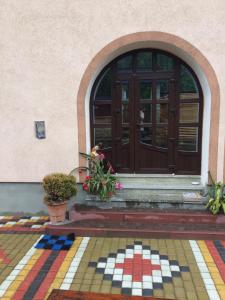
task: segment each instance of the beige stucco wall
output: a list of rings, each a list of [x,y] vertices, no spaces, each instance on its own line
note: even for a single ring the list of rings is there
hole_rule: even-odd
[[[220,87],[220,116],[218,162],[218,179],[222,179],[224,167],[225,97],[225,41],[224,37],[225,27],[225,2],[221,0],[181,0],[51,0],[0,0],[0,138],[1,142],[0,153],[0,181],[9,182],[31,182],[40,181],[45,174],[54,171],[63,171],[67,172],[78,165],[78,139],[76,109],[77,95],[81,79],[88,65],[93,58],[105,45],[122,36],[131,33],[145,31],[160,31],[176,35],[188,41],[200,50],[208,60],[215,71]],[[43,140],[36,139],[34,132],[34,120],[46,120],[47,139]]]

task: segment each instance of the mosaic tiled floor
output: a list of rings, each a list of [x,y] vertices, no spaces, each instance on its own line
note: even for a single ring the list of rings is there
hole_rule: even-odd
[[[13,234],[1,233],[0,238],[0,299],[6,300],[11,299],[34,299],[38,300],[47,299],[47,297],[54,288],[59,289],[115,294],[139,295],[146,296],[151,295],[171,299],[210,300],[225,299],[225,241],[208,241],[153,239],[109,238],[97,238],[66,236],[42,236],[38,234]],[[54,248],[55,245],[67,245],[67,248],[59,247]]]
[[[0,231],[6,231],[10,229],[24,228],[27,229],[44,229],[49,223],[49,217],[47,216],[24,216],[20,217],[16,216],[0,216]]]

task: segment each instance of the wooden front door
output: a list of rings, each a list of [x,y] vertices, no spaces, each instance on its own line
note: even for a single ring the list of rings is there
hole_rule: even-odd
[[[92,145],[103,142],[107,156],[117,172],[126,173],[165,173],[188,174],[200,174],[201,160],[201,126],[202,104],[201,89],[196,77],[191,72],[180,60],[155,50],[143,50],[130,53],[112,63],[101,80],[96,83],[97,88],[92,95],[91,110],[92,140]],[[144,59],[139,61],[137,56],[144,53],[146,61],[146,52],[151,58],[151,63],[143,63]],[[161,68],[158,58],[161,54]],[[107,87],[111,87],[107,97]]]

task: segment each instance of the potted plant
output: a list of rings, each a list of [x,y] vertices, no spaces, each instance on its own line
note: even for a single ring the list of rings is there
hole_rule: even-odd
[[[65,218],[68,200],[73,196],[76,195],[77,189],[76,179],[73,175],[69,175],[61,173],[53,173],[48,175],[43,178],[43,187],[46,193],[44,199],[44,203],[47,205],[49,213],[51,223],[64,222]]]
[[[208,208],[214,215],[219,213],[222,210],[225,215],[225,186],[223,183],[219,182],[214,182],[214,180],[208,191],[209,197],[208,204],[207,202],[206,208]]]
[[[92,155],[81,153],[89,162],[89,173],[90,175],[85,177],[85,181],[83,184],[83,188],[86,192],[90,194],[96,195],[101,199],[99,200],[105,201],[109,200],[116,192],[116,190],[123,189],[122,184],[118,182],[116,176],[112,173],[112,169],[111,167],[107,169],[106,168],[104,162],[105,157],[104,154],[96,155],[90,154]]]

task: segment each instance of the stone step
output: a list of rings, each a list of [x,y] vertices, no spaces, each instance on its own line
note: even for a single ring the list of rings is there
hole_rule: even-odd
[[[179,184],[166,184],[162,185],[152,184],[127,183],[123,185],[123,189],[117,192],[116,197],[119,198],[124,199],[128,201],[137,201],[144,202],[142,201],[149,202],[165,202],[169,201],[169,202],[202,201],[202,196],[204,193],[204,189],[202,185],[197,185],[183,184],[177,185]]]
[[[161,174],[117,174],[116,176],[121,183],[124,184],[139,184],[137,183],[143,184],[164,185],[178,185],[182,184],[195,186],[196,185],[201,185],[201,177],[197,175],[193,175],[189,176],[185,175],[181,175]]]
[[[201,191],[204,189],[203,185],[199,184],[199,185],[183,184],[163,184],[141,183],[126,183],[124,184],[123,185],[123,189],[121,190],[150,190],[155,191],[153,190],[160,191],[164,190],[167,191],[181,191],[179,190],[188,191]]]

